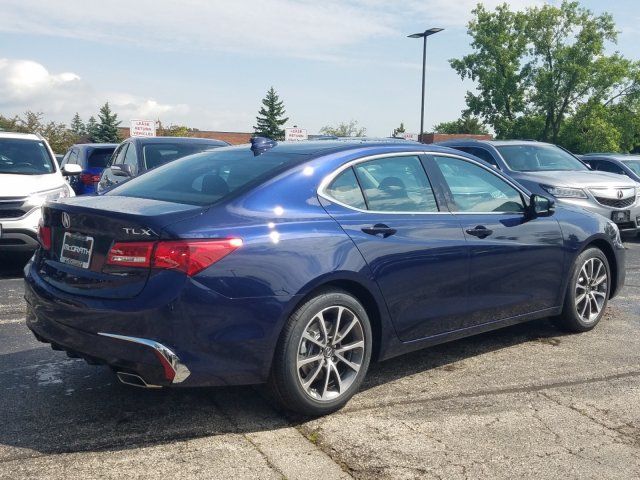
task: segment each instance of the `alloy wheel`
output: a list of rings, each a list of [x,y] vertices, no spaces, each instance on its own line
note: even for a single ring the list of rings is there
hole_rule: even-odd
[[[299,382],[306,394],[315,400],[322,401],[333,401],[349,389],[361,368],[365,355],[365,344],[364,331],[362,322],[354,312],[345,307],[336,305],[325,308],[318,313],[307,323],[298,346],[296,367]]]
[[[583,265],[580,271],[575,287],[575,305],[576,311],[582,321],[586,323],[593,323],[597,320],[604,306],[608,292],[608,276],[606,267],[601,259],[593,257],[587,260]]]

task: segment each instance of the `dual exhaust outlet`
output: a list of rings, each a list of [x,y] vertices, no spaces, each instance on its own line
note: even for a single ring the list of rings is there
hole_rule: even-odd
[[[136,374],[119,371],[116,374],[119,381],[123,384],[127,385],[141,388],[156,389],[162,388],[162,386],[147,383],[142,377]]]

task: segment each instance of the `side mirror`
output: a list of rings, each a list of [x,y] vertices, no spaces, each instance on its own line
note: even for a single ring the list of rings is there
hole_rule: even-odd
[[[129,165],[124,164],[121,164],[117,165],[113,165],[110,167],[111,171],[114,176],[125,177],[131,177],[132,175]]]
[[[532,194],[530,198],[529,209],[529,213],[532,218],[539,217],[544,217],[552,215],[554,211],[555,202],[551,199],[542,195]]]
[[[80,165],[74,164],[67,164],[62,167],[61,172],[63,176],[71,176],[78,175],[82,173],[82,168]]]

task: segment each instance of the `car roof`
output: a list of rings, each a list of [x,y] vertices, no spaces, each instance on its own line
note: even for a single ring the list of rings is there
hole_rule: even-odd
[[[532,140],[517,139],[509,140],[492,140],[470,139],[454,139],[436,143],[442,146],[450,145],[471,146],[481,144],[496,146],[517,145],[548,146],[554,144]]]
[[[380,152],[405,150],[410,151],[429,151],[433,152],[452,153],[451,149],[446,147],[430,144],[422,144],[418,142],[408,141],[393,139],[372,139],[351,138],[347,139],[327,140],[289,142],[278,142],[273,146],[264,151],[289,155],[302,155],[312,157],[317,157],[332,153],[354,150],[360,150],[365,149],[370,151],[379,150]],[[225,147],[225,150],[242,150],[250,148],[251,144],[245,144],[233,146]],[[455,152],[458,154],[462,152]]]
[[[229,144],[221,140],[195,137],[183,137],[161,136],[154,137],[130,137],[125,140],[143,144],[162,143],[167,143],[169,140],[173,143],[207,143],[213,145],[225,146]]]
[[[40,141],[44,139],[35,134],[26,133],[10,132],[4,132],[0,131],[0,138],[20,139]]]
[[[115,148],[120,144],[112,143],[85,143],[81,144],[77,144],[73,145],[73,147],[82,148]]]
[[[584,160],[597,160],[601,159],[616,160],[640,160],[640,154],[633,154],[611,153],[590,153],[582,155]]]

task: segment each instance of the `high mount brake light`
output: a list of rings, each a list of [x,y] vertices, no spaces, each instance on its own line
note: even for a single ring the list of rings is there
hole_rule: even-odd
[[[242,246],[242,240],[238,238],[229,239],[187,240],[148,242],[116,242],[108,253],[107,264],[111,265],[131,267],[140,267],[177,270],[184,272],[189,276],[193,276],[221,259]]]

